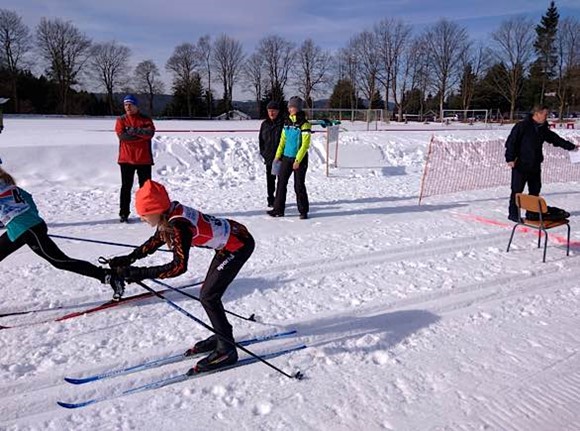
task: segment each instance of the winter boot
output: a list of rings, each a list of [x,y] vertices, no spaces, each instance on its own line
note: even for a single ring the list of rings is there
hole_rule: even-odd
[[[112,288],[114,293],[112,300],[115,301],[119,301],[124,294],[124,290],[125,284],[124,279],[115,273],[110,270],[106,269],[106,275],[104,281],[105,284],[109,284]]]
[[[195,355],[199,353],[211,352],[217,348],[217,337],[215,334],[204,340],[198,342],[191,348],[186,351],[184,355],[189,356]]]
[[[120,216],[120,222],[123,223],[128,223],[129,221],[129,216],[127,215],[124,215]]]
[[[272,217],[284,217],[284,214],[279,212],[274,209],[272,210],[267,211],[267,214],[271,216]]]
[[[197,362],[195,367],[188,371],[188,375],[210,371],[235,364],[238,360],[238,356],[236,348],[233,344],[221,341],[218,341],[216,349],[211,354]]]

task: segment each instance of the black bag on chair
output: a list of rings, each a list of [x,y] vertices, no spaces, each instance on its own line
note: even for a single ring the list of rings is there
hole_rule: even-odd
[[[543,214],[543,220],[550,221],[555,221],[562,220],[566,219],[570,217],[570,213],[560,208],[548,206],[548,212],[545,214]],[[527,211],[526,214],[526,219],[533,221],[539,221],[539,213]]]

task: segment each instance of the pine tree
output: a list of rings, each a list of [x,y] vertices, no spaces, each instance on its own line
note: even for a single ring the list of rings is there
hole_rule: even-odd
[[[540,103],[544,103],[544,95],[547,89],[549,81],[554,76],[554,72],[557,61],[557,56],[555,42],[559,19],[559,14],[554,1],[551,1],[549,6],[539,25],[536,26],[536,40],[534,44],[538,57],[535,63],[540,72],[541,86]]]
[[[329,106],[333,109],[351,109],[356,108],[356,99],[355,90],[353,85],[351,81],[347,79],[340,79],[336,84],[330,97]]]

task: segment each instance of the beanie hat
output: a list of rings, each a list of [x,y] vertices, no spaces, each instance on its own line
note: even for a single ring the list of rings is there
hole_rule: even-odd
[[[272,109],[275,110],[279,110],[279,103],[276,101],[272,100],[267,104],[267,108],[268,110]]]
[[[128,103],[138,106],[138,102],[135,96],[134,96],[130,94],[128,95],[126,95],[123,100],[123,103]]]
[[[152,214],[161,214],[167,211],[171,204],[168,194],[164,186],[151,180],[147,180],[142,187],[137,190],[135,197],[135,205],[137,212],[140,216]]]
[[[288,108],[293,107],[297,109],[298,111],[302,111],[303,107],[303,102],[301,98],[297,96],[292,96],[294,97],[291,97],[288,103]]]

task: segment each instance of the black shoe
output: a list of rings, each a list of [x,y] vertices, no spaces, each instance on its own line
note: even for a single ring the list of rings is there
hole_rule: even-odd
[[[120,300],[124,293],[125,284],[124,279],[113,272],[110,273],[105,276],[105,283],[109,284],[112,288],[114,293],[112,300],[116,302]]]
[[[129,217],[127,216],[120,216],[120,222],[123,223],[128,223],[129,219]]]
[[[275,200],[273,199],[268,199],[268,203],[267,206],[271,208],[275,207],[274,206],[274,204]]]
[[[272,217],[284,217],[284,214],[282,213],[280,213],[275,210],[266,211],[268,212],[266,213]]]
[[[189,349],[185,352],[185,356],[190,356],[195,355],[199,353],[210,352],[215,350],[217,346],[217,335],[213,335],[208,338],[204,340],[197,342],[193,347]]]
[[[307,213],[303,213],[301,214],[300,214],[299,218],[302,219],[308,219],[308,215]]]
[[[196,366],[188,371],[187,374],[190,375],[214,370],[234,364],[238,361],[238,355],[235,347],[231,346],[227,350],[221,351],[216,349],[211,354],[197,362]]]

